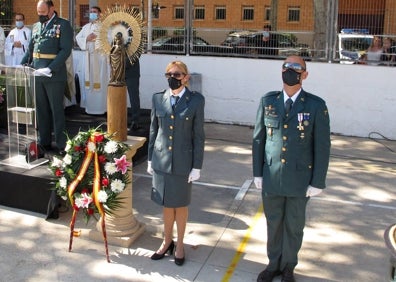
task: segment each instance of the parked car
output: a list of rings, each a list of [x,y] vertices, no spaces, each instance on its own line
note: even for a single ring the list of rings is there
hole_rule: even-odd
[[[290,55],[299,55],[305,57],[311,57],[312,55],[309,46],[310,45],[298,43],[292,40],[292,36],[289,34],[273,32],[270,33],[270,40],[267,44],[263,42],[263,33],[256,31],[244,31],[240,32],[236,32],[230,33],[227,37],[220,45],[232,47],[234,49],[233,53],[240,54],[268,55],[286,57]]]
[[[186,41],[185,36],[180,35],[178,36],[163,36],[156,39],[152,42],[152,52],[157,53],[185,53],[186,47],[185,43]],[[201,37],[194,36],[193,39],[191,48],[190,52],[193,54],[217,55],[221,55],[223,51],[227,51],[225,50],[229,49],[223,46],[216,45],[212,45]]]

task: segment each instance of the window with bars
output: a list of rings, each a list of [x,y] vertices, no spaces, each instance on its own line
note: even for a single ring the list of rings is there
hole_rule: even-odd
[[[246,6],[242,7],[242,20],[245,21],[249,21],[254,20],[254,7],[252,6]]]
[[[298,6],[291,6],[289,7],[288,8],[288,17],[287,21],[290,22],[299,22],[300,20],[300,7]]]
[[[176,6],[174,9],[174,19],[184,19],[184,7],[182,6]]]
[[[79,6],[80,8],[80,27],[82,27],[86,24],[89,23],[89,13],[90,11],[89,4],[83,4]]]
[[[215,20],[225,20],[226,18],[226,10],[225,6],[218,6],[216,7],[215,8]]]
[[[6,30],[5,27],[5,26],[9,26],[10,28],[13,24],[14,26],[14,15],[12,7],[13,7],[13,1],[11,0],[4,0],[0,1],[0,12],[1,10],[0,17],[0,25],[4,28],[6,33],[10,30]]]
[[[271,7],[269,6],[265,6],[264,9],[264,21],[270,21],[271,19]]]
[[[194,19],[199,20],[204,20],[205,18],[205,7],[203,6],[196,6],[194,9]]]

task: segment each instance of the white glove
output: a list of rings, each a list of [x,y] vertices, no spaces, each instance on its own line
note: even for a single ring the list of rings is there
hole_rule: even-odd
[[[190,173],[188,179],[188,183],[198,180],[200,177],[200,169],[195,169],[193,168]]]
[[[257,189],[262,189],[262,179],[264,178],[260,177],[254,177],[254,183]]]
[[[307,197],[311,197],[319,195],[322,191],[323,189],[316,188],[311,186],[310,184],[307,189],[306,196]]]
[[[148,162],[147,169],[147,173],[151,175],[153,175],[153,171],[151,163],[153,162],[149,161]]]
[[[51,69],[47,67],[46,68],[42,68],[38,69],[34,72],[35,76],[43,76],[52,77]]]

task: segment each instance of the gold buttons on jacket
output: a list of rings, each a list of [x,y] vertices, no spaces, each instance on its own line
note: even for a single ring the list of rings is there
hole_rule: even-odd
[[[173,136],[169,136],[169,140],[172,140],[173,138]]]
[[[281,163],[284,164],[286,163],[286,160],[285,159],[281,159]]]
[[[172,146],[170,146],[167,148],[171,151],[172,150]]]
[[[170,116],[171,119],[174,119],[174,115],[172,113]]]
[[[285,142],[287,140],[287,136],[283,136],[282,138]]]
[[[173,130],[173,126],[171,125],[168,127],[172,130]]]
[[[288,124],[284,124],[283,128],[284,127],[286,130],[288,128]]]
[[[286,147],[282,147],[282,151],[285,152],[287,150]]]

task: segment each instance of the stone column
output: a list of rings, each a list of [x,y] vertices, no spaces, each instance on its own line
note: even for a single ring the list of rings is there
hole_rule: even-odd
[[[131,182],[124,191],[119,194],[120,198],[122,198],[121,203],[121,207],[113,211],[112,215],[106,214],[105,219],[106,229],[108,244],[123,247],[129,247],[145,230],[145,225],[136,220],[133,214],[132,203],[132,185],[133,175],[132,168],[129,172],[129,178]],[[136,154],[136,150],[143,146],[146,140],[145,137],[128,136],[125,143],[129,145],[129,150],[127,153],[127,159],[132,161],[132,157]],[[96,229],[89,231],[89,239],[96,241],[103,242],[103,238],[101,224],[102,217],[96,225]]]

